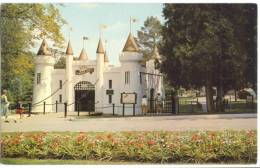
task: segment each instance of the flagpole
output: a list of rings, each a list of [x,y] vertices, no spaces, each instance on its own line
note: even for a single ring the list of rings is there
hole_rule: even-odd
[[[131,26],[132,20],[130,15],[130,17],[130,35],[131,33]]]
[[[99,25],[99,36],[101,39],[101,25]]]
[[[83,38],[83,50],[85,48],[84,45],[84,35]]]

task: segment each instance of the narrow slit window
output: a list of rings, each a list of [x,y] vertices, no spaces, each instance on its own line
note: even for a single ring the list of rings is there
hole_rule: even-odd
[[[37,73],[37,84],[40,84],[41,82],[41,73]]]
[[[62,103],[62,95],[60,93],[59,98],[59,102]]]
[[[112,89],[112,80],[109,80],[109,89]]]
[[[59,86],[61,90],[62,88],[62,80],[59,80]]]
[[[125,74],[125,84],[130,84],[130,71],[126,71]]]

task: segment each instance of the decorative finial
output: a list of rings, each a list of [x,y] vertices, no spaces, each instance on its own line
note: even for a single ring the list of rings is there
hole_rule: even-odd
[[[83,36],[83,48],[85,48],[85,43],[84,42],[85,40],[89,40],[89,38],[85,36]]]
[[[132,18],[130,15],[130,35],[132,32],[132,23],[134,23],[138,21],[136,18]]]
[[[107,27],[107,25],[101,24],[99,26],[99,37],[102,38],[103,37],[102,30],[106,29]]]

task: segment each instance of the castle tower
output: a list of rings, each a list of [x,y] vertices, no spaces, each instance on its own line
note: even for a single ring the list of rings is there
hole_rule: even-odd
[[[35,59],[35,74],[34,81],[33,96],[33,100],[32,105],[33,103],[32,111],[35,112],[43,112],[43,105],[44,101],[47,104],[52,104],[52,98],[51,96],[52,92],[51,87],[52,77],[51,79],[53,68],[54,70],[54,65],[55,61],[50,51],[49,51],[47,43],[45,39],[44,39],[38,51],[37,56]],[[45,110],[45,112],[52,112],[52,106],[48,105],[46,105]]]
[[[79,60],[83,61],[84,60],[88,60],[88,57],[86,53],[84,48],[83,48],[80,54],[79,59]]]
[[[73,59],[73,52],[72,47],[70,43],[70,42],[69,40],[68,45],[66,51],[66,86],[65,84],[66,88],[66,98],[68,105],[72,103],[73,103],[72,91],[73,91],[72,75],[73,75],[72,69]],[[75,106],[71,105],[69,106],[68,107],[68,111],[74,111],[73,108]]]
[[[103,106],[103,90],[104,80],[103,76],[104,70],[104,56],[105,54],[102,41],[100,37],[98,45],[96,52],[96,69],[97,81],[96,85],[95,102],[95,107],[99,107]],[[96,110],[96,112],[102,112],[102,109],[99,109],[95,108]]]
[[[119,92],[134,92],[138,93],[137,98],[136,113],[141,113],[141,109],[138,107],[140,107],[141,99],[143,95],[140,94],[142,90],[140,82],[140,76],[141,66],[140,62],[143,58],[142,52],[141,54],[132,34],[130,33],[123,49],[123,51],[119,58],[121,63],[121,91]],[[132,115],[132,109],[129,108],[126,112],[125,114],[128,115]]]
[[[105,50],[104,59],[104,63],[105,67],[108,67],[109,63],[109,59],[106,51]]]

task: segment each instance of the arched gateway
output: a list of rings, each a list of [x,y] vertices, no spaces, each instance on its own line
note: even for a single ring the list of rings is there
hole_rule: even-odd
[[[94,109],[95,105],[95,86],[91,83],[87,81],[82,81],[78,83],[74,86],[75,94],[75,110],[78,111],[78,107],[80,111],[88,111],[88,112],[96,110]]]

